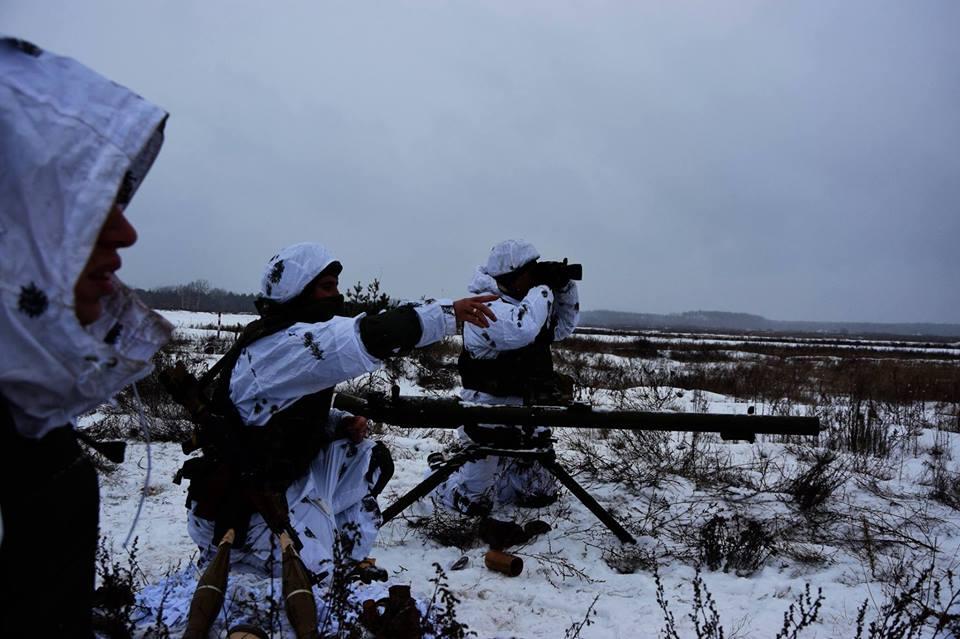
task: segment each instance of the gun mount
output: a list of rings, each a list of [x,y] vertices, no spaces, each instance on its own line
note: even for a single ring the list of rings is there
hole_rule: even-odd
[[[482,405],[463,402],[458,399],[437,399],[402,396],[395,385],[390,395],[368,394],[362,397],[340,394],[334,396],[333,407],[397,426],[431,428],[453,428],[491,424],[532,427],[536,426],[718,433],[724,439],[754,441],[757,434],[798,435],[811,436],[820,433],[819,419],[815,417],[779,417],[732,414],[695,414],[607,410],[576,403],[565,406],[536,405],[531,406]],[[391,520],[417,500],[426,496],[463,465],[491,455],[537,460],[573,494],[624,543],[635,543],[634,537],[576,481],[560,464],[553,449],[540,441],[508,446],[482,443],[471,445],[442,463],[424,480],[383,511],[383,523]]]
[[[465,425],[490,424],[518,426],[574,427],[592,429],[618,429],[685,432],[717,432],[723,439],[753,442],[757,434],[816,436],[820,431],[819,418],[796,416],[765,416],[749,414],[707,414],[612,410],[592,407],[588,404],[576,403],[564,406],[543,405],[525,406],[485,405],[468,403],[455,398],[437,399],[394,395],[370,394],[360,397],[343,394],[335,395],[333,407],[397,426],[433,428],[455,428]]]

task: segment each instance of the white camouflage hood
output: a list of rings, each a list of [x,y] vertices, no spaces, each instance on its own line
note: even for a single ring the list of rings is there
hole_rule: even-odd
[[[331,252],[319,243],[298,243],[284,248],[269,260],[262,275],[260,297],[283,303],[292,299],[301,293],[308,284],[329,266],[337,261]]]
[[[503,294],[494,278],[510,273],[539,258],[540,254],[531,243],[521,239],[513,239],[500,242],[493,246],[484,265],[478,266],[467,290],[473,294]]]
[[[513,239],[500,242],[492,247],[483,270],[488,274],[494,277],[510,273],[539,258],[540,254],[531,243],[521,239]]]
[[[74,313],[74,286],[87,261],[101,228],[118,196],[129,199],[159,152],[167,113],[71,59],[45,52],[28,43],[0,36],[0,288],[0,393],[8,402],[18,430],[25,436],[38,437],[102,403],[125,386],[151,371],[150,357],[168,340],[173,326],[138,301],[126,287],[116,281],[117,292],[103,300],[103,316],[92,325],[83,328]]]

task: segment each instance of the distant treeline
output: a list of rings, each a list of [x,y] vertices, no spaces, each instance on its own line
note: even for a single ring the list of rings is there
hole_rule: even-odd
[[[590,327],[635,330],[673,330],[699,332],[724,331],[782,334],[809,333],[834,336],[853,335],[900,337],[908,336],[937,337],[952,340],[960,336],[960,324],[819,322],[771,320],[754,314],[713,311],[696,311],[666,315],[599,310],[582,312],[579,324],[583,327]],[[200,279],[186,284],[147,289],[136,289],[141,299],[151,307],[161,309],[234,313],[255,313],[254,301],[256,297],[253,293],[236,293],[213,287],[208,281]],[[346,315],[354,315],[360,312],[376,313],[392,304],[394,300],[381,290],[379,281],[375,279],[365,285],[359,282],[352,286],[341,289],[346,299]]]
[[[137,294],[151,308],[208,312],[243,313],[255,313],[254,301],[255,295],[251,293],[236,293],[213,287],[205,280],[197,280],[187,284],[168,286],[150,289],[136,289]]]
[[[249,293],[236,293],[213,287],[205,280],[197,280],[187,284],[168,286],[150,289],[135,289],[140,298],[149,306],[157,309],[233,313],[256,313],[254,302],[256,295]],[[345,299],[345,314],[352,316],[361,312],[376,313],[392,305],[394,301],[380,289],[379,281],[375,279],[365,285],[359,282],[343,291]]]

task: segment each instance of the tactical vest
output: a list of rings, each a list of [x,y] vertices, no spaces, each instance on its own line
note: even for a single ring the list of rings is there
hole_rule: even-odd
[[[202,394],[212,387],[213,393],[202,423],[197,423],[204,456],[188,459],[178,473],[175,482],[183,478],[190,480],[187,502],[188,509],[195,502],[194,515],[216,521],[219,527],[226,521],[236,521],[235,511],[247,507],[238,496],[245,491],[264,490],[281,493],[294,481],[304,475],[313,459],[337,435],[327,428],[333,389],[326,389],[303,397],[287,408],[274,414],[266,425],[258,427],[245,425],[228,395],[232,371],[243,350],[256,341],[288,328],[298,322],[315,323],[327,321],[342,310],[343,297],[283,305],[259,299],[257,307],[263,317],[248,325],[234,346],[196,384]],[[359,323],[360,336],[368,352],[380,360],[400,349],[412,348],[420,341],[422,330],[417,313],[411,307],[401,307],[375,315],[363,317]],[[393,465],[386,447],[379,443],[374,449],[368,476],[378,468],[382,473],[370,492],[377,495],[392,475]]]
[[[250,426],[244,423],[230,398],[230,383],[235,365],[246,349],[255,342],[280,332],[299,322],[325,322],[334,317],[336,304],[315,304],[309,310],[250,324],[224,358],[221,371],[217,377],[212,399],[216,411],[227,417],[229,425],[220,449],[222,459],[242,473],[267,486],[283,490],[306,472],[312,460],[333,438],[327,427],[334,388],[327,388],[300,398],[290,406],[274,414],[267,423],[261,426]]]
[[[343,299],[339,297],[310,302],[307,306],[284,312],[276,309],[264,319],[251,324],[228,354],[224,356],[213,398],[221,413],[229,414],[234,426],[228,429],[234,441],[227,449],[233,466],[246,469],[271,486],[284,489],[306,472],[311,462],[323,448],[333,440],[336,433],[327,427],[334,388],[328,388],[300,398],[297,402],[272,416],[266,425],[259,427],[244,425],[229,396],[229,387],[233,368],[244,349],[253,343],[299,322],[317,323],[329,320],[342,309]],[[361,318],[358,329],[365,347],[372,356],[382,359],[399,350],[414,348],[423,333],[418,316],[412,307],[406,306]]]
[[[330,305],[315,305],[305,311],[257,320],[248,325],[236,343],[200,382],[201,387],[214,386],[210,406],[217,428],[203,438],[203,457],[187,459],[179,475],[190,480],[187,503],[196,502],[195,514],[206,519],[218,519],[228,492],[236,491],[238,481],[252,489],[265,489],[282,493],[292,482],[304,475],[315,457],[333,438],[334,433],[327,429],[333,389],[329,388],[303,397],[290,406],[275,413],[264,426],[245,425],[228,394],[234,366],[246,348],[255,342],[286,329],[298,322],[322,322],[333,318],[336,309]]]
[[[229,436],[231,440],[227,448],[227,457],[233,466],[265,486],[284,490],[294,481],[305,474],[311,462],[323,448],[333,440],[334,433],[327,427],[334,388],[328,388],[303,397],[290,406],[274,414],[264,426],[250,426],[243,423],[233,404],[229,400],[221,406],[232,414],[233,425]],[[225,381],[229,385],[229,375]]]
[[[550,346],[553,340],[554,328],[547,323],[533,342],[521,348],[499,352],[496,357],[489,359],[474,358],[464,347],[459,357],[458,366],[464,388],[503,397],[508,396],[534,397],[545,389],[552,387],[555,377]]]

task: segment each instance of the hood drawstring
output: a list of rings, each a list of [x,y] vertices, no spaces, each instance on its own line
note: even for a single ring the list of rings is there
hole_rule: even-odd
[[[123,548],[127,548],[132,537],[140,517],[145,500],[151,477],[152,469],[151,443],[149,423],[144,412],[143,404],[135,382],[132,386],[134,396],[137,404],[140,424],[141,429],[144,435],[146,446],[147,468],[141,493],[136,512],[127,535],[123,543]]]

